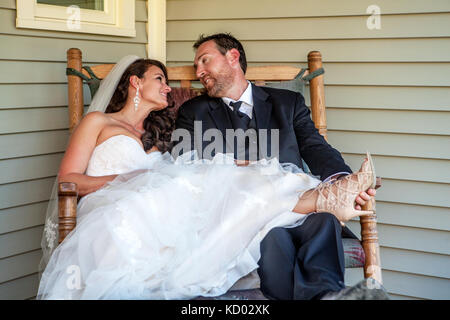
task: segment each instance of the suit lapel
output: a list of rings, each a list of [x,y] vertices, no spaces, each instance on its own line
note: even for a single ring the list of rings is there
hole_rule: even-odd
[[[221,131],[224,138],[225,138],[226,134],[226,129],[233,129],[232,124],[227,114],[226,107],[225,103],[219,98],[220,99],[214,98],[216,99],[211,99],[209,102],[209,111],[210,115],[214,122],[217,128]]]
[[[256,124],[258,129],[269,129],[272,109],[272,104],[268,101],[269,95],[262,89],[252,84],[253,100],[254,106],[254,110],[256,117]]]

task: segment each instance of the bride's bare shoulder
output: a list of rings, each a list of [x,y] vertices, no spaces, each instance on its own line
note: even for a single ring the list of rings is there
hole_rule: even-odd
[[[77,126],[73,135],[76,137],[80,136],[85,137],[86,135],[94,137],[97,137],[102,130],[109,124],[111,120],[110,120],[109,116],[101,112],[90,112],[84,116],[80,122]]]
[[[93,122],[94,121],[106,121],[110,119],[110,117],[106,114],[102,112],[98,111],[94,111],[87,114],[83,117],[83,121]]]
[[[87,127],[91,129],[96,128],[102,128],[107,125],[111,122],[111,117],[107,114],[98,111],[94,111],[89,113],[84,116],[80,123],[80,127]]]

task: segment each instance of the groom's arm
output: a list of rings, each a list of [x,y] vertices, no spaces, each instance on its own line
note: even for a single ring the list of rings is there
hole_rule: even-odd
[[[305,161],[313,174],[320,176],[321,181],[340,173],[344,174],[353,172],[345,162],[340,153],[329,144],[317,130],[311,118],[310,111],[306,105],[303,96],[298,93],[294,96],[296,97],[294,112],[293,124],[301,156]]]
[[[296,133],[301,155],[302,156],[314,175],[319,175],[321,180],[325,181],[331,178],[338,178],[342,176],[353,172],[346,164],[339,151],[330,146],[315,127],[314,123],[311,119],[309,110],[305,105],[303,96],[297,93],[297,99],[294,112],[294,128]],[[360,211],[362,207],[376,195],[376,189],[369,189],[360,193],[356,200],[356,209]]]

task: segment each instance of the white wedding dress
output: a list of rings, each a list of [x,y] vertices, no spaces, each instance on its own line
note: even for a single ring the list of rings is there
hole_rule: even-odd
[[[292,212],[299,196],[305,191],[318,185],[319,180],[304,173],[294,165],[280,165],[276,159],[259,161],[246,167],[237,167],[232,157],[222,154],[216,155],[213,160],[192,159],[194,154],[183,155],[174,161],[169,153],[153,152],[147,155],[138,142],[126,135],[117,135],[108,139],[95,148],[91,157],[86,174],[92,176],[120,174],[115,180],[99,190],[86,196],[78,203],[77,226],[55,250],[41,278],[37,299],[189,299],[199,296],[216,296],[225,293],[238,280],[255,270],[260,256],[259,243],[270,229],[276,226],[288,226],[301,223],[306,216]]]

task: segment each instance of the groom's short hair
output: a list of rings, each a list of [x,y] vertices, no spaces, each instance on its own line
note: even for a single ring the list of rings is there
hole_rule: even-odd
[[[194,44],[193,47],[197,50],[201,44],[208,41],[213,40],[215,43],[218,50],[224,55],[225,55],[227,51],[234,48],[237,49],[240,54],[239,62],[242,69],[245,75],[247,68],[247,62],[245,52],[243,47],[241,43],[234,37],[229,33],[219,33],[208,36],[202,34]]]

